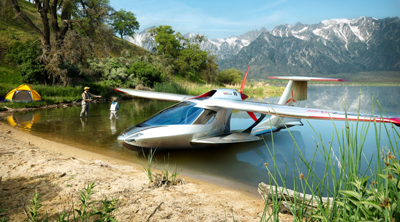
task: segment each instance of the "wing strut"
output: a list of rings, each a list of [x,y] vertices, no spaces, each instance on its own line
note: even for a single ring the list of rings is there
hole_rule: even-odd
[[[266,115],[265,114],[261,114],[260,118],[248,128],[242,132],[244,133],[248,133],[250,134],[252,129],[262,121]],[[250,112],[254,115],[255,117],[254,113]]]

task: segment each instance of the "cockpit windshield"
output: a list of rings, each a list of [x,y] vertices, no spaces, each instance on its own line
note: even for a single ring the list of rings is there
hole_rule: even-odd
[[[202,112],[204,110],[203,108],[195,107],[196,103],[186,101],[177,104],[160,112],[144,122],[139,125],[143,126],[147,126],[166,125],[189,125],[193,123]]]

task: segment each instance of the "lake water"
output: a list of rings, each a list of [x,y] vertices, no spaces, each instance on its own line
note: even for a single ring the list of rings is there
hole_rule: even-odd
[[[109,103],[91,104],[89,118],[79,119],[80,107],[71,107],[37,111],[29,113],[18,114],[2,120],[28,133],[54,141],[74,146],[83,149],[120,159],[137,162],[137,158],[142,159],[140,153],[126,149],[117,142],[117,135],[130,126],[140,122],[157,112],[176,103],[142,99],[120,100],[119,120],[109,120]],[[169,153],[169,166],[176,166],[181,174],[230,188],[257,195],[257,187],[260,182],[268,182],[267,171],[263,163],[273,164],[270,152],[267,147],[272,148],[272,135],[266,135],[265,141],[216,148],[214,147],[196,150],[172,151],[168,153],[157,151],[155,157],[158,163],[157,167],[163,169]],[[322,86],[310,85],[308,89],[308,99],[304,106],[312,108],[320,108],[331,110],[344,111],[344,102],[348,112],[357,112],[359,106],[362,113],[371,113],[372,109],[371,97],[376,96],[388,115],[400,117],[400,87],[396,86],[380,87],[356,86]],[[324,143],[328,144],[332,138],[333,126],[332,121],[322,120],[302,120],[305,126],[297,126],[273,134],[275,153],[278,168],[283,172],[287,162],[288,175],[287,184],[290,189],[293,164],[293,158],[297,158],[301,151],[306,160],[311,160],[315,154],[317,137],[312,127],[323,136]],[[231,125],[233,129],[244,129],[253,122],[246,112],[238,112],[233,114]],[[365,144],[364,153],[366,157],[377,156],[375,137],[372,123]],[[317,152],[315,171],[318,175],[322,175],[322,171],[325,164],[324,159]],[[280,97],[273,97],[253,101],[276,103]],[[344,122],[336,120],[335,125],[340,131],[344,126]],[[294,149],[294,142],[289,134],[293,136],[299,146],[300,150]],[[334,139],[333,144],[334,152],[339,153]],[[387,138],[382,138],[382,145]]]

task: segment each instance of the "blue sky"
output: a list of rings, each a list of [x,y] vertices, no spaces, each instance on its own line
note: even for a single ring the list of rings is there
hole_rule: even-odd
[[[306,24],[315,24],[327,19],[336,19],[341,18],[354,19],[363,16],[373,17],[379,19],[389,17],[400,16],[400,0],[329,0],[250,0],[246,1],[238,0],[110,0],[111,6],[118,10],[122,8],[135,14],[140,25],[139,31],[152,26],[169,25],[177,32],[184,34],[190,32],[205,35],[210,39],[219,38],[226,38],[235,35],[240,35],[252,30],[258,30],[262,27],[272,30],[275,26],[283,24],[289,24],[293,25],[299,22]]]

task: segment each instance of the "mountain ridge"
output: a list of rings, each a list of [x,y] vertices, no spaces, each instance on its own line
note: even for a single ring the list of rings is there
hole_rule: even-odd
[[[400,71],[400,19],[397,17],[382,19],[377,19],[369,17],[362,17],[352,20],[344,19],[324,20],[317,24],[307,25],[298,23],[294,26],[288,25],[279,25],[269,32],[264,32],[254,41],[230,59],[221,62],[220,67],[224,69],[233,67],[243,71],[251,64],[252,70],[252,77],[265,78],[272,75],[323,75],[343,73],[354,73],[366,71]]]
[[[363,16],[356,19],[332,19],[324,20],[316,24],[303,24],[299,22],[294,25],[285,24],[279,25],[269,31],[264,28],[249,31],[241,35],[222,39],[214,39],[208,40],[200,45],[201,49],[216,55],[219,60],[219,64],[221,69],[236,68],[244,72],[249,64],[251,67],[251,77],[264,78],[273,75],[324,75],[342,73],[352,73],[368,71],[400,71],[400,17],[391,17],[380,19]],[[126,39],[148,50],[153,47],[148,43],[140,43],[146,34],[144,30],[133,39]],[[190,37],[194,33],[186,33],[185,37]]]

